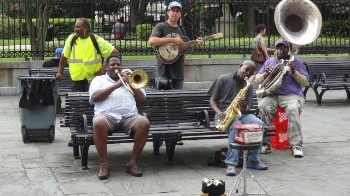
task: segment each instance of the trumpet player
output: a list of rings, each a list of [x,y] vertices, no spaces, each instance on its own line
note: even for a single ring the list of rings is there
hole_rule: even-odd
[[[303,94],[302,87],[308,86],[308,74],[306,68],[303,63],[299,58],[294,57],[294,61],[289,61],[290,57],[289,51],[290,45],[288,41],[284,40],[279,40],[275,42],[276,52],[276,57],[273,57],[267,60],[256,76],[255,83],[261,84],[270,74],[272,69],[281,61],[283,66],[289,66],[290,70],[281,85],[274,91],[272,95],[267,95],[260,101],[258,106],[262,115],[265,117],[266,123],[270,123],[273,119],[277,110],[278,106],[282,107],[285,111],[288,117],[288,137],[290,145],[290,149],[294,157],[300,158],[304,156],[302,148],[303,140],[302,136],[300,116],[305,99]]]
[[[126,165],[126,172],[137,177],[142,176],[143,174],[138,161],[140,155],[147,140],[150,124],[147,118],[139,114],[135,103],[140,103],[144,102],[146,98],[146,94],[144,89],[135,89],[131,87],[132,92],[123,84],[128,82],[128,76],[126,73],[122,73],[122,64],[120,56],[112,55],[106,59],[106,65],[107,74],[100,76],[96,76],[92,81],[89,88],[90,102],[95,105],[94,109],[93,128],[94,132],[93,136],[98,155],[100,162],[99,179],[103,180],[108,178],[110,174],[110,169],[107,157],[107,139],[109,134],[116,130],[124,132],[132,138],[134,138],[134,143],[130,159]]]
[[[237,72],[224,74],[218,77],[209,90],[208,93],[211,97],[210,100],[210,104],[211,108],[215,111],[215,124],[217,125],[219,119],[223,120],[227,114],[225,112],[227,109],[240,93],[239,93],[247,84],[245,80],[246,76],[248,78],[252,76],[255,72],[256,66],[254,62],[250,60],[245,60]],[[238,107],[242,115],[234,118],[232,122],[225,131],[228,135],[228,143],[233,142],[235,137],[235,133],[234,124],[239,124],[256,123],[260,125],[265,124],[261,120],[254,115],[249,113],[253,98],[253,88],[254,87],[250,86],[246,94],[246,98],[242,100],[239,98],[237,109]],[[227,167],[226,172],[227,176],[236,176],[236,167],[238,163],[239,150],[233,148],[228,144],[228,149],[227,156],[225,162]],[[261,170],[267,170],[268,168],[264,163],[260,161],[260,154],[261,148],[255,150],[253,149],[248,159],[247,167],[252,169]]]

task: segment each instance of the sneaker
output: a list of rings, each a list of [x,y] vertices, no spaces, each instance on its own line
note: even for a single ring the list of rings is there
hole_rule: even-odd
[[[259,161],[249,161],[247,164],[247,168],[258,170],[266,170],[268,169],[267,164],[266,166],[263,162]]]
[[[226,176],[235,176],[236,174],[236,170],[235,169],[236,167],[232,165],[227,165]]]
[[[302,158],[303,157],[303,153],[302,148],[301,146],[294,146],[292,152],[293,150],[293,156],[297,158]]]
[[[126,166],[126,172],[132,175],[133,176],[137,177],[141,177],[143,174],[143,173],[139,165],[136,161],[129,161]]]
[[[110,174],[110,168],[106,165],[101,164],[100,166],[100,170],[98,176],[100,180],[103,180],[108,179],[108,178]]]
[[[271,153],[271,149],[269,145],[263,145],[261,150],[261,154],[264,154]]]

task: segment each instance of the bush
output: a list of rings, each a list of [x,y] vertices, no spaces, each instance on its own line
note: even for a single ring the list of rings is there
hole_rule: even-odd
[[[348,36],[349,34],[349,22],[346,20],[335,20],[333,21],[324,21],[322,25],[322,35],[325,36]]]
[[[74,28],[76,20],[77,19],[72,18],[64,19],[65,18],[59,19],[56,18],[52,19],[50,17],[48,24],[53,26],[54,37],[58,38],[58,33],[61,32],[74,32]],[[21,33],[22,36],[28,36],[27,25],[25,19],[23,19],[21,25],[22,30]],[[37,22],[35,18],[33,20],[32,18],[32,23],[35,25]]]
[[[14,39],[19,37],[20,33],[21,26],[20,25],[19,21],[15,19],[1,18],[0,19],[0,38],[3,39]]]
[[[137,39],[145,41],[148,40],[151,34],[153,29],[153,25],[151,24],[140,24],[136,26],[136,33]]]

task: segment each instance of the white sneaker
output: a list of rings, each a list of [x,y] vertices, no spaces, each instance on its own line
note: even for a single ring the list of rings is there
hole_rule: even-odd
[[[270,149],[269,145],[263,145],[261,150],[261,154],[264,154],[271,153],[271,147]]]
[[[303,153],[302,148],[301,146],[296,146],[294,147],[293,148],[293,155],[294,157],[299,158],[303,157]]]

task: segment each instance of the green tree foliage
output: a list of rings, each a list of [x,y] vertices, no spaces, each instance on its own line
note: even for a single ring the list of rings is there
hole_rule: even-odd
[[[152,30],[154,26],[151,24],[140,24],[136,26],[136,34],[138,39],[141,40],[145,41],[148,40],[152,32]]]

